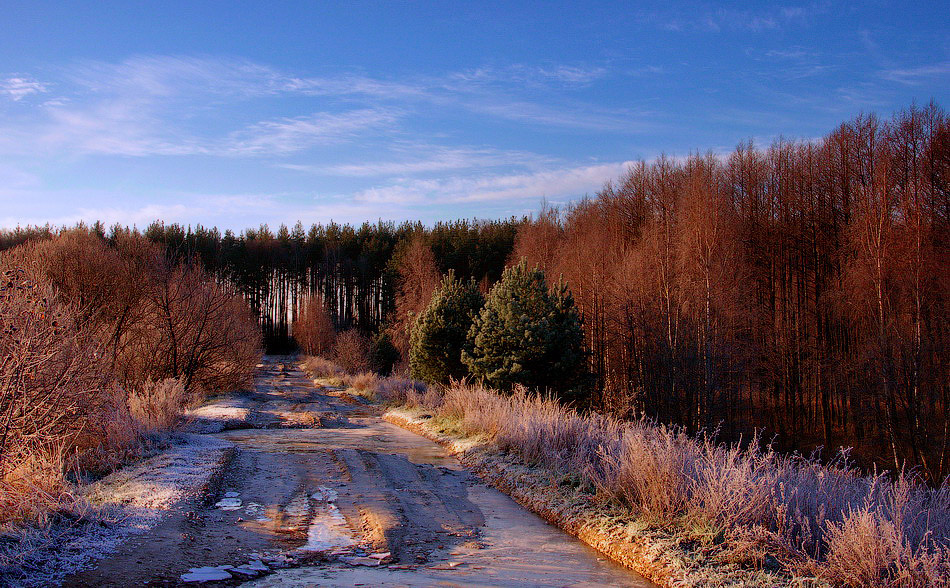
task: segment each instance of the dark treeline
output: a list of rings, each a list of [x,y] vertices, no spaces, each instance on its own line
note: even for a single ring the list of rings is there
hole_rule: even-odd
[[[624,416],[646,415],[695,430],[720,426],[723,436],[734,439],[758,429],[785,449],[850,446],[866,466],[871,458],[890,468],[912,465],[938,480],[949,474],[950,390],[948,379],[948,296],[950,284],[950,127],[946,113],[934,104],[901,112],[889,121],[862,115],[820,140],[800,143],[780,140],[764,150],[745,143],[728,156],[694,155],[682,161],[664,158],[634,167],[595,196],[562,212],[547,211],[520,232],[515,253],[567,280],[584,317],[592,366],[601,383],[597,405]]]
[[[338,331],[353,328],[368,334],[381,330],[394,315],[400,265],[413,244],[423,244],[433,251],[436,271],[443,273],[453,270],[457,276],[486,283],[498,280],[510,255],[518,229],[525,221],[512,218],[507,220],[477,221],[458,221],[427,227],[420,223],[365,223],[359,227],[338,224],[314,225],[307,229],[300,223],[292,228],[282,226],[275,232],[265,225],[236,235],[230,231],[156,222],[145,229],[144,234],[151,241],[162,244],[173,258],[198,260],[223,282],[244,296],[260,317],[267,347],[272,351],[288,350],[293,344],[290,326],[308,296],[320,296]],[[25,228],[0,232],[0,251],[28,240],[48,238],[56,232],[48,226]],[[127,229],[119,225],[108,230],[98,222],[91,229],[110,241]]]

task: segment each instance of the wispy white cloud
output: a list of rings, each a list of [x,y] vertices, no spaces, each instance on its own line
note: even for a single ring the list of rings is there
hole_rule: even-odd
[[[780,29],[791,24],[802,24],[807,22],[813,17],[824,12],[824,8],[816,3],[802,6],[789,6],[777,8],[768,8],[757,10],[738,10],[726,8],[718,8],[681,13],[657,12],[641,14],[641,21],[652,23],[663,29],[676,32],[699,31],[711,32],[736,31],[762,32]]]
[[[786,60],[800,60],[808,58],[814,58],[818,56],[817,52],[798,45],[782,49],[775,49],[766,51],[762,54],[768,58],[772,58]]]
[[[29,76],[24,76],[16,75],[0,80],[0,95],[5,96],[14,101],[19,101],[28,96],[35,94],[46,92],[48,88],[47,85]]]
[[[361,191],[354,195],[357,201],[387,204],[488,202],[488,201],[575,197],[594,192],[601,188],[606,181],[618,177],[632,162],[622,162],[549,170],[544,170],[527,173],[485,175],[470,177],[453,177],[442,179],[416,179],[402,181]]]
[[[282,168],[320,175],[351,177],[406,176],[452,171],[497,167],[537,167],[551,164],[553,159],[529,152],[465,147],[454,148],[419,144],[410,144],[394,147],[394,159],[388,160],[330,165],[314,165],[283,163],[276,165]]]
[[[387,109],[364,109],[335,114],[319,113],[307,116],[259,122],[241,131],[232,134],[219,149],[221,153],[236,155],[277,155],[295,152],[320,144],[328,144],[355,137],[364,132],[389,126],[396,121],[399,116],[395,111]]]
[[[888,80],[910,85],[915,85],[931,81],[937,78],[950,76],[950,60],[945,62],[925,65],[915,67],[888,69],[881,73],[882,77]]]
[[[318,146],[350,140],[374,132],[381,138],[414,115],[437,109],[459,110],[543,126],[615,132],[642,132],[645,118],[629,112],[598,109],[589,104],[565,102],[549,91],[540,101],[516,97],[527,84],[552,84],[570,87],[586,84],[607,74],[604,68],[579,65],[515,66],[491,68],[441,76],[409,78],[398,82],[350,74],[326,77],[295,76],[268,66],[240,59],[184,56],[136,56],[117,62],[83,61],[61,69],[56,93],[34,110],[0,122],[0,151],[10,154],[66,152],[71,155],[94,154],[145,156],[149,155],[280,156]],[[278,100],[282,95],[307,99],[318,108],[264,121],[229,120],[221,114],[226,109],[241,111],[243,100]],[[48,91],[48,86],[26,76],[7,79],[0,90],[17,101],[32,93]],[[435,166],[451,164],[445,160]]]
[[[494,85],[508,85],[513,84],[535,86],[547,86],[551,85],[572,86],[585,85],[606,76],[608,72],[606,68],[599,66],[575,65],[531,66],[523,64],[514,64],[506,67],[483,67],[451,74],[440,84],[451,90],[471,91]]]

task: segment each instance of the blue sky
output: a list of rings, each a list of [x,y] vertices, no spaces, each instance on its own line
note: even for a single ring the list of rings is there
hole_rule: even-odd
[[[950,6],[946,2],[748,3],[664,2],[660,3],[456,2],[32,2],[3,1],[0,23],[0,226],[100,220],[142,226],[155,219],[238,229],[265,224],[421,219],[490,218],[535,212],[543,199],[556,204],[594,193],[630,161],[709,150],[725,153],[747,138],[765,146],[779,135],[799,140],[817,137],[862,111],[889,117],[895,110],[933,99],[950,108]]]

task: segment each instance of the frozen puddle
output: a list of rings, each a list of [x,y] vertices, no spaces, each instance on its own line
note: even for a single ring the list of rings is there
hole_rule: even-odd
[[[299,549],[305,551],[328,551],[333,549],[354,546],[356,542],[342,515],[334,502],[339,497],[336,491],[320,485],[317,492],[313,493],[311,498],[320,503],[309,525],[307,543]]]
[[[239,498],[229,497],[224,498],[214,505],[222,510],[236,510],[241,508],[243,503]]]
[[[327,503],[316,512],[309,526],[307,542],[300,550],[307,551],[326,551],[337,548],[353,546],[357,543],[352,536],[344,518],[335,505],[331,503]]]
[[[245,511],[248,517],[252,518],[258,522],[265,523],[274,520],[265,514],[263,506],[261,504],[254,502],[249,502],[245,507]]]

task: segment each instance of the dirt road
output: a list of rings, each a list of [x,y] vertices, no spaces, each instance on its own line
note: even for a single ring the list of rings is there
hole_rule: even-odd
[[[381,420],[378,409],[337,389],[316,386],[287,358],[272,357],[261,366],[254,391],[217,400],[193,412],[192,430],[234,443],[228,462],[213,482],[208,495],[182,502],[155,528],[135,538],[91,570],[69,577],[67,586],[166,586],[205,578],[207,586],[230,586],[245,582],[257,586],[652,586],[646,580],[605,560],[586,546],[527,511],[465,470],[437,444]]]

